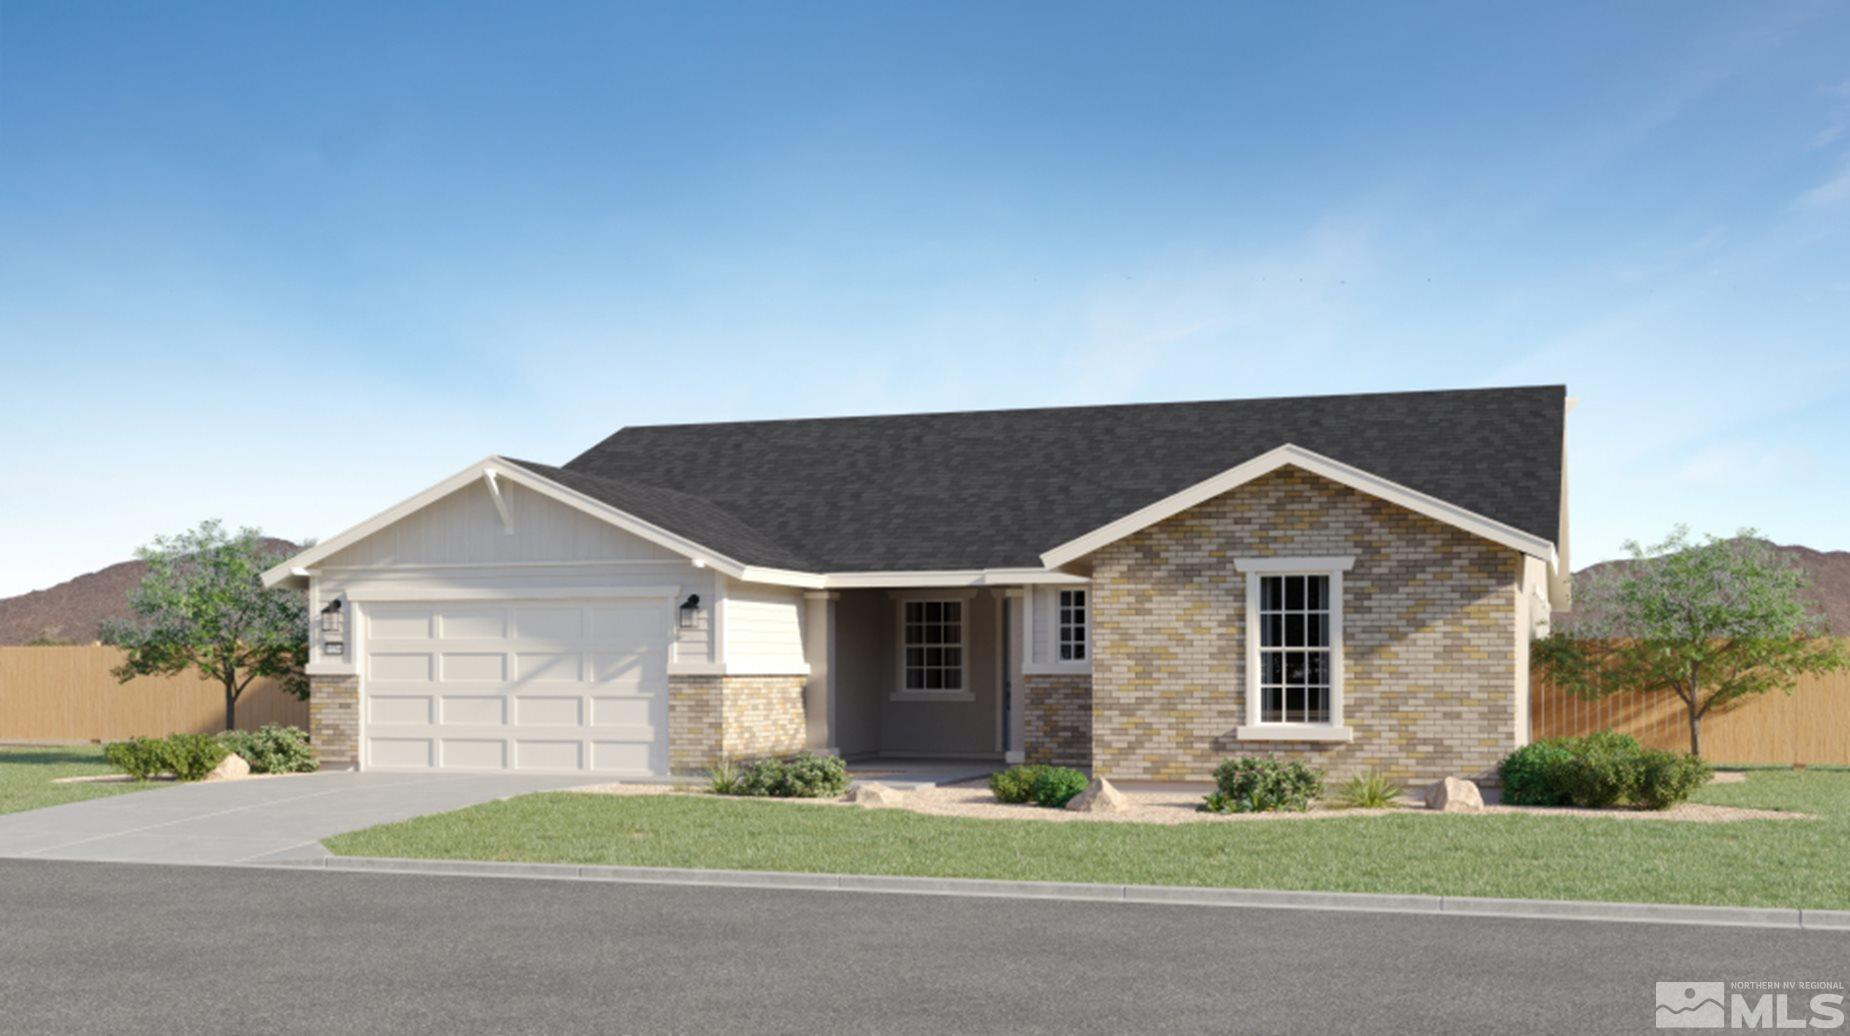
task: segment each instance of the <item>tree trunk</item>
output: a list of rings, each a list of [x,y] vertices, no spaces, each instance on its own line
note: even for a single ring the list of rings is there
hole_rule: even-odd
[[[226,679],[225,684],[225,731],[235,730],[237,689],[232,679]]]
[[[1690,672],[1688,706],[1690,742],[1690,753],[1700,759],[1700,725],[1702,713],[1700,706],[1700,685],[1699,668],[1692,663]]]

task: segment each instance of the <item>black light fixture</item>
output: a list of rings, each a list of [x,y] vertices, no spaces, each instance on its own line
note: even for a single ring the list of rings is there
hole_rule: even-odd
[[[680,629],[690,629],[695,627],[700,601],[698,594],[691,594],[678,606],[678,624]]]
[[[322,650],[326,656],[344,655],[343,601],[337,598],[320,611],[320,624],[322,635]]]

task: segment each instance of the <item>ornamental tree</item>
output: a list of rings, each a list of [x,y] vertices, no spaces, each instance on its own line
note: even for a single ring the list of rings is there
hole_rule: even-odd
[[[298,591],[282,587],[265,589],[260,574],[288,556],[284,551],[266,546],[259,531],[250,527],[229,535],[217,521],[206,521],[193,530],[169,537],[164,535],[136,553],[149,569],[128,599],[134,620],[105,622],[101,639],[126,650],[126,660],[112,672],[123,683],[139,675],[174,675],[190,668],[223,687],[226,730],[234,729],[238,697],[258,678],[273,678],[299,698],[307,698],[308,623],[304,599]]]
[[[1679,525],[1665,541],[1647,548],[1633,541],[1624,544],[1632,559],[1592,577],[1575,589],[1575,626],[1537,642],[1533,651],[1545,674],[1572,693],[1595,698],[1625,690],[1675,695],[1686,707],[1691,754],[1701,755],[1701,720],[1715,708],[1776,689],[1789,693],[1800,675],[1828,672],[1850,664],[1842,643],[1827,636],[1824,624],[1803,596],[1810,577],[1747,528],[1732,538],[1692,542],[1686,527]]]

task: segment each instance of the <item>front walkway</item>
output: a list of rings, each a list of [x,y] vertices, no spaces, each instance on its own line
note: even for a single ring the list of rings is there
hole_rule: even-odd
[[[406,774],[331,772],[206,784],[192,784],[90,800],[0,816],[0,857],[162,863],[227,864],[323,857],[327,854],[318,841],[336,834],[531,792],[579,786],[593,780],[584,776]]]
[[[913,759],[873,758],[846,763],[849,781],[877,782],[896,789],[907,790],[939,787],[987,778],[990,774],[1006,766],[999,761],[920,758]]]

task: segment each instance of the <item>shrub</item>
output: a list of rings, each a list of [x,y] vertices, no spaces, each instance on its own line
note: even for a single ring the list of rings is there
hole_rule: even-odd
[[[1549,739],[1530,743],[1511,753],[1499,763],[1498,774],[1502,787],[1501,801],[1508,805],[1541,806],[1561,806],[1568,802],[1560,784],[1559,773],[1572,760],[1572,753],[1565,740]]]
[[[1203,808],[1212,812],[1238,812],[1305,811],[1323,792],[1323,772],[1297,761],[1274,758],[1243,757],[1226,760],[1215,771],[1216,791],[1206,798]]]
[[[1022,765],[992,773],[989,779],[989,787],[999,803],[1012,804],[1028,803],[1033,800],[1033,786],[1036,779],[1047,767],[1040,765]]]
[[[1069,801],[1085,790],[1090,780],[1084,773],[1068,767],[1043,767],[1031,782],[1030,793],[1033,800],[1039,806],[1050,808],[1064,808]]]
[[[1648,809],[1664,809],[1685,801],[1697,788],[1711,780],[1712,771],[1707,763],[1693,755],[1653,749],[1643,753],[1642,778],[1635,799],[1636,804]]]
[[[109,764],[137,780],[144,781],[172,771],[171,750],[168,740],[143,737],[134,737],[124,741],[107,744],[103,750],[105,759]]]
[[[845,764],[838,758],[803,753],[786,759],[763,759],[745,766],[739,774],[732,794],[747,796],[809,798],[840,796],[845,790],[847,782]]]
[[[740,771],[738,765],[727,759],[721,759],[708,774],[708,790],[714,794],[727,795],[739,794]]]
[[[1644,748],[1632,736],[1607,730],[1580,737],[1537,742],[1514,751],[1499,764],[1498,771],[1503,783],[1503,801],[1510,805],[1575,806],[1585,808],[1611,808],[1622,804],[1660,810],[1683,801],[1712,774],[1708,766],[1695,756]]]
[[[318,763],[305,731],[292,726],[267,724],[257,731],[228,731],[218,736],[219,742],[248,763],[253,773],[263,774],[309,772],[317,769]]]
[[[1394,806],[1402,797],[1403,789],[1378,771],[1372,769],[1365,773],[1351,778],[1341,786],[1337,798],[1345,807],[1360,809],[1380,809]]]
[[[168,739],[170,764],[175,777],[182,781],[200,781],[232,752],[214,737],[206,734],[183,733],[171,735]]]

